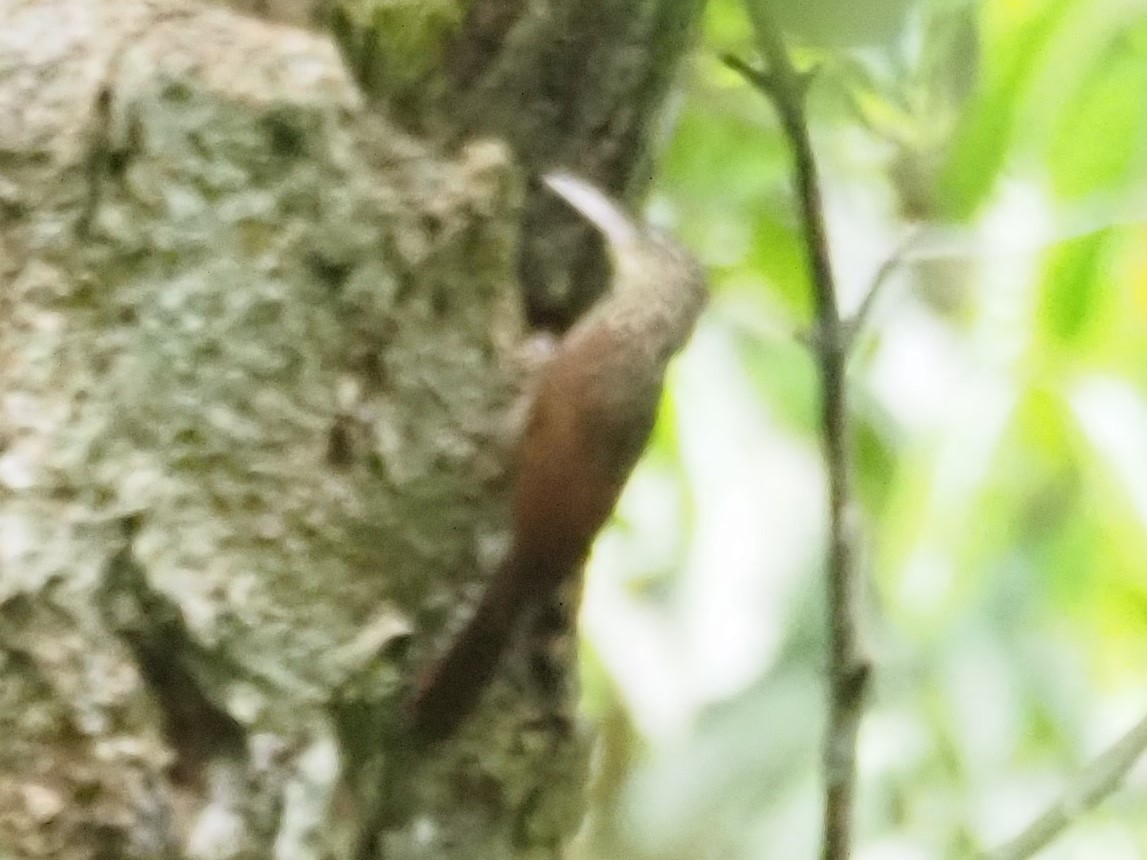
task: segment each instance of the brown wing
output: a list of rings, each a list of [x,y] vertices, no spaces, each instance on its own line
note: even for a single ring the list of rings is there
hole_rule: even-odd
[[[587,373],[587,366],[615,347],[606,332],[581,339],[559,355],[542,381],[521,449],[515,500],[515,553],[524,569],[531,570],[532,590],[548,591],[582,563],[597,533],[608,519],[632,468],[647,439],[653,418],[652,410],[641,404],[617,404],[607,390],[611,383],[608,373]]]

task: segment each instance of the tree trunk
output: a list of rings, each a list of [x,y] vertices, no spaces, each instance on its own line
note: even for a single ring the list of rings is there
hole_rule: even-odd
[[[588,744],[573,715],[567,685],[538,684],[527,654],[513,654],[482,707],[456,739],[420,752],[405,742],[399,704],[414,672],[443,647],[506,546],[506,492],[522,392],[528,389],[528,328],[565,328],[606,285],[600,249],[587,230],[532,181],[547,166],[567,167],[632,198],[646,186],[649,131],[699,14],[702,0],[397,0],[341,6],[247,1],[245,11],[166,0],[0,0],[0,732],[0,858],[491,858],[559,856],[581,817]]]

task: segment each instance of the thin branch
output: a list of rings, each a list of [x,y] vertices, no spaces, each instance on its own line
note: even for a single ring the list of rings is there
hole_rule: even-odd
[[[721,58],[724,65],[741,75],[753,86],[773,99],[776,85],[768,73],[751,65],[739,57],[731,54],[724,54]]]
[[[866,292],[859,307],[847,325],[850,348],[864,331],[877,300],[886,284],[908,257],[908,253],[916,243],[922,234],[921,228],[914,228],[880,266]]]
[[[851,854],[856,763],[856,744],[870,672],[870,661],[861,643],[862,580],[856,568],[848,415],[845,381],[849,338],[838,307],[818,179],[805,110],[805,97],[809,76],[800,74],[793,66],[766,0],[745,0],[760,52],[767,65],[767,72],[755,72],[743,63],[732,65],[740,71],[750,70],[749,80],[772,100],[791,148],[817,316],[814,344],[821,385],[821,431],[829,488],[828,607],[830,638],[829,717],[824,742],[825,800],[822,860],[846,860]]]
[[[1019,835],[1001,847],[984,855],[982,860],[1025,860],[1034,856],[1073,823],[1096,806],[1119,786],[1126,775],[1147,750],[1147,714],[1130,731],[1090,763],[1055,803]]]

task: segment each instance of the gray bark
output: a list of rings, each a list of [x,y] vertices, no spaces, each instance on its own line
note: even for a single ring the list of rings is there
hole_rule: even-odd
[[[409,99],[412,78],[362,89],[325,33],[175,0],[0,0],[0,843],[0,858],[352,858],[367,834],[379,830],[378,857],[558,857],[580,819],[588,745],[563,692],[532,687],[524,655],[513,661],[463,734],[439,749],[416,752],[405,744],[398,704],[415,669],[444,644],[504,546],[506,493],[521,391],[528,387],[521,272],[541,272],[538,289],[576,309],[602,287],[591,275],[570,275],[571,245],[523,268],[549,229],[525,177],[552,158],[629,188],[685,29],[674,34],[672,53],[650,51],[656,2],[508,4],[516,16],[490,24],[478,0],[459,19],[423,101]],[[561,132],[522,116],[541,102],[519,86],[525,60],[543,48],[570,9],[597,5],[644,24],[622,41],[643,89],[625,111],[607,83],[547,100],[582,119]],[[580,34],[612,58],[622,54],[597,28]]]

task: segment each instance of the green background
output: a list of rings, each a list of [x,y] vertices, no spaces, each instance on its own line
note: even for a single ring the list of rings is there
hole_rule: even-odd
[[[849,377],[863,566],[871,585],[866,631],[877,672],[860,738],[856,858],[968,858],[1013,836],[1050,803],[1087,762],[1147,712],[1147,22],[1147,5],[1126,0],[956,0],[778,3],[797,65],[818,67],[809,102],[842,307],[854,311],[885,261],[895,259],[852,358]],[[821,736],[826,705],[823,591],[824,507],[815,368],[803,340],[812,306],[787,154],[771,105],[720,62],[725,53],[754,61],[752,33],[740,2],[710,0],[704,36],[682,77],[659,157],[659,183],[647,216],[682,237],[710,269],[713,302],[689,348],[673,367],[657,436],[592,558],[584,613],[586,702],[608,729],[591,839],[625,857],[800,858],[819,853]],[[1083,817],[1041,857],[1118,859],[1147,857],[1147,767],[1138,767],[1115,794]]]

